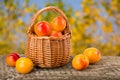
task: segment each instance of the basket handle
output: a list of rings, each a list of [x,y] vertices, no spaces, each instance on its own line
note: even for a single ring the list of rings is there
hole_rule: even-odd
[[[71,30],[66,16],[63,11],[58,8],[53,6],[48,6],[50,7],[46,7],[38,11],[33,17],[30,25],[28,29],[27,33],[31,33],[33,31],[33,27],[35,26],[33,26],[35,21],[39,15],[43,13],[44,12],[49,10],[50,11],[51,10],[57,13],[63,17],[66,21],[66,27],[64,31],[64,33],[71,33]]]

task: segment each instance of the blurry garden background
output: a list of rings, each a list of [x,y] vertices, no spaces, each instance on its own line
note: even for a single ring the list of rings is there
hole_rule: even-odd
[[[72,29],[72,49],[71,53],[75,55],[83,52],[86,48],[91,47],[95,47],[99,49],[101,51],[102,55],[109,55],[116,56],[120,56],[120,0],[0,0],[0,54],[9,54],[7,53],[13,52],[24,53],[27,36],[26,32],[33,16],[37,11],[46,6],[56,6],[64,11],[64,12],[68,18],[70,24]],[[47,13],[45,16],[46,19],[54,15],[50,13]],[[40,18],[41,18],[41,16],[37,17]]]

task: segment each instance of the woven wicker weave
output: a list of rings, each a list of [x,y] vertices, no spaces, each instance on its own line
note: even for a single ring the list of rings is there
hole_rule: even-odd
[[[27,57],[31,59],[34,63],[34,64],[43,68],[52,68],[65,65],[69,60],[70,56],[71,42],[71,30],[67,19],[64,13],[59,9],[53,6],[48,6],[50,7],[46,7],[38,11],[34,16],[28,30],[27,35],[28,33],[28,38],[26,47],[26,51],[25,53]],[[63,37],[58,38],[48,37],[39,37],[36,35],[35,35],[34,31],[33,27],[34,28],[35,21],[39,15],[43,13],[44,12],[46,11],[53,11],[60,15],[61,16],[65,19],[67,24],[66,23],[66,27],[63,32]]]

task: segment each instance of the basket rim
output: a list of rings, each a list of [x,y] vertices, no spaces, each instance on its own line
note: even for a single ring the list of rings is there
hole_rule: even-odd
[[[66,39],[66,37],[70,37],[71,39],[71,34],[69,33],[66,34],[61,37],[54,37],[44,36],[40,36],[42,37],[31,35],[29,32],[28,36],[33,38],[40,39],[46,39],[57,40]]]

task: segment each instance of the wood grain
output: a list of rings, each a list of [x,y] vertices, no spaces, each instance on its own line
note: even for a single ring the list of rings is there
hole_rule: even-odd
[[[38,67],[34,67],[33,71],[31,73],[27,74],[20,74],[16,71],[14,67],[10,67],[6,65],[5,60],[5,54],[4,56],[0,56],[0,80],[120,80],[120,57],[114,57],[106,56],[102,56],[102,58],[98,63],[91,65],[86,69],[81,71],[77,71],[72,68],[71,63],[71,59],[67,65],[61,67],[50,69],[43,69]]]

